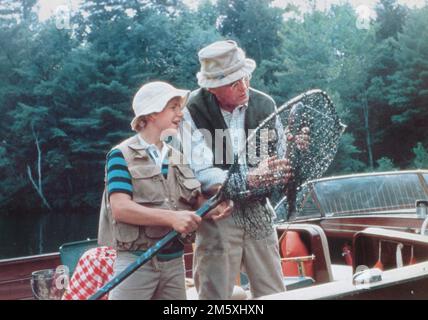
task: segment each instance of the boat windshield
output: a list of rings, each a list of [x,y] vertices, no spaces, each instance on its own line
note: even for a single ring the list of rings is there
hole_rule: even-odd
[[[427,195],[417,173],[406,173],[404,174],[391,174],[367,176],[359,176],[315,182],[314,190],[322,210],[326,216],[347,215],[352,214],[389,213],[414,212],[416,199],[428,199]],[[428,175],[424,175],[425,180],[428,181]]]

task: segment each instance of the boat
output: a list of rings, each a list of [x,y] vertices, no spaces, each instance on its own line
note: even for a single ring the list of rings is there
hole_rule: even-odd
[[[311,181],[305,187],[306,192],[299,214],[286,221],[279,221],[276,225],[287,292],[260,297],[261,300],[312,299],[428,299],[428,237],[424,234],[428,223],[428,170],[412,170],[356,174],[323,178]],[[0,260],[0,299],[34,299],[31,284],[32,273],[37,270],[54,269],[65,261],[60,252],[14,259]],[[192,246],[187,244],[185,254],[186,276],[191,278]],[[241,275],[238,285],[246,289],[245,273]],[[289,246],[297,243],[299,248],[293,253]],[[95,245],[95,240],[86,244]]]

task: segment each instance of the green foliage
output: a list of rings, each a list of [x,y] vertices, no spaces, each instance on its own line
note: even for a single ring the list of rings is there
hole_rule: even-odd
[[[410,11],[404,24],[402,33],[398,33],[398,39],[395,43],[396,48],[394,55],[397,66],[396,72],[387,78],[391,83],[387,89],[387,94],[388,102],[393,109],[391,120],[395,130],[406,133],[402,140],[401,146],[403,151],[398,158],[399,162],[404,162],[411,157],[411,149],[414,145],[415,140],[427,144],[426,125],[428,118],[427,97],[426,93],[428,89],[428,18],[428,6]]]
[[[412,167],[415,168],[420,169],[424,169],[428,168],[428,152],[425,148],[421,142],[418,142],[416,146],[412,148],[412,152],[413,152],[415,156],[412,162]]]
[[[378,172],[385,171],[391,171],[396,170],[396,166],[395,168],[393,161],[390,158],[386,157],[382,157],[376,161],[377,165],[375,172],[376,171],[380,171]]]
[[[331,174],[335,173],[346,174],[360,172],[365,170],[366,168],[365,164],[357,158],[361,152],[355,145],[355,139],[351,133],[345,133],[342,137],[337,154],[327,174]]]
[[[43,23],[37,20],[34,0],[0,1],[0,179],[0,208],[6,212],[38,211],[42,205],[27,176],[26,166],[34,168],[38,158],[36,139],[41,149],[42,183],[47,200],[57,210],[98,208],[103,185],[103,168],[106,154],[110,148],[131,134],[129,123],[132,116],[131,104],[133,95],[143,83],[152,80],[166,80],[180,87],[191,89],[197,88],[195,75],[199,68],[197,53],[203,46],[220,39],[229,38],[236,40],[258,64],[252,79],[253,86],[272,95],[279,105],[295,95],[315,87],[325,90],[332,98],[344,122],[348,127],[340,145],[338,154],[328,174],[349,173],[410,167],[427,168],[427,153],[424,147],[428,142],[426,131],[428,116],[428,8],[409,9],[392,0],[381,0],[376,8],[377,18],[368,30],[357,28],[354,8],[348,4],[341,4],[319,12],[312,1],[312,11],[304,11],[295,6],[289,6],[284,10],[273,6],[273,0],[202,0],[196,10],[189,10],[181,1],[149,0],[90,0],[81,2],[81,8],[71,18],[72,30],[58,29],[53,18]]]
[[[391,37],[396,38],[398,33],[402,32],[403,25],[405,21],[407,13],[407,10],[404,6],[397,4],[397,0],[380,0],[376,7],[377,21],[378,25],[377,32],[377,38],[380,40],[386,39]]]
[[[265,59],[270,59],[275,55],[275,50],[281,43],[281,39],[279,35],[280,28],[283,22],[282,15],[284,11],[278,8],[272,7],[273,0],[219,0],[217,3],[218,12],[220,19],[219,24],[219,28],[222,35],[227,38],[235,38],[246,50],[247,54],[253,58],[258,63]]]

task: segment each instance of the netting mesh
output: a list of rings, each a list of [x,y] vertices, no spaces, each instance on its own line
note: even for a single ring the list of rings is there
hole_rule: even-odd
[[[302,207],[302,203],[307,191],[303,186],[307,181],[321,177],[329,167],[336,153],[344,128],[330,99],[325,93],[319,90],[314,90],[303,94],[291,100],[279,108],[277,113],[266,119],[247,140],[246,152],[248,153],[247,164],[243,165],[237,163],[237,159],[230,169],[229,178],[223,190],[226,197],[234,201],[236,209],[233,214],[235,223],[246,230],[250,236],[257,239],[265,237],[272,232],[275,212],[266,200],[267,196],[283,204],[286,220],[298,214]],[[287,178],[287,170],[273,170],[268,166],[251,177],[253,183],[249,184],[249,176],[264,164],[263,160],[273,156],[282,159],[288,159],[291,168],[292,176]],[[302,134],[308,127],[309,143],[304,146],[298,143],[296,137]],[[296,138],[290,140],[290,135]],[[282,125],[278,125],[278,119]]]

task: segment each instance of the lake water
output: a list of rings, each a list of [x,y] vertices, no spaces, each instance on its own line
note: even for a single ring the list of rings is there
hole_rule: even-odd
[[[67,242],[78,241],[90,238],[92,239],[97,237],[98,223],[98,212],[89,214],[87,213],[73,213],[69,214],[59,213],[49,213],[33,215],[10,215],[0,216],[0,259],[4,259],[46,253],[57,252],[60,245]]]

